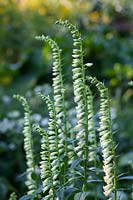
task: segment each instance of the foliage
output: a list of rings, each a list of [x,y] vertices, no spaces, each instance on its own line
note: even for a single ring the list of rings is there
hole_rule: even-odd
[[[24,128],[24,144],[26,155],[27,171],[31,173],[27,177],[26,183],[28,191],[28,195],[19,199],[41,199],[39,198],[48,199],[88,199],[91,195],[95,200],[100,199],[106,199],[102,195],[101,185],[103,187],[105,196],[110,200],[115,200],[119,199],[119,195],[117,182],[119,179],[116,169],[117,165],[116,160],[115,146],[113,138],[113,129],[110,111],[110,103],[108,90],[103,83],[94,78],[89,77],[88,80],[97,87],[100,93],[100,112],[99,121],[100,127],[98,131],[96,127],[94,119],[93,96],[89,85],[88,87],[85,66],[90,67],[93,63],[88,63],[84,64],[83,57],[82,39],[80,33],[77,28],[67,21],[61,21],[61,20],[56,23],[65,26],[71,32],[73,39],[73,53],[72,55],[73,59],[72,63],[73,69],[73,85],[75,106],[77,123],[76,127],[74,128],[69,124],[65,100],[65,94],[61,60],[60,50],[57,44],[53,40],[48,37],[42,36],[36,38],[44,40],[50,44],[52,51],[54,61],[53,66],[53,87],[54,91],[53,96],[54,98],[52,102],[48,95],[38,94],[46,103],[48,108],[49,114],[48,130],[46,131],[38,125],[34,125],[35,130],[40,133],[42,137],[41,144],[41,148],[40,175],[42,183],[32,174],[36,174],[33,150],[33,141],[31,129],[30,114],[29,104],[28,106],[26,99],[18,95],[15,96],[21,101],[25,111]],[[103,162],[102,171],[99,161],[100,152],[102,152]],[[99,151],[98,142],[100,138],[101,151]],[[38,188],[30,186],[42,184]],[[96,135],[97,130],[99,133],[98,138]],[[126,177],[122,177],[121,179],[126,179]]]

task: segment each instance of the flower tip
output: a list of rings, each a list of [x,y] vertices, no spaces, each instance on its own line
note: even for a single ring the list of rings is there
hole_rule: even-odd
[[[40,36],[35,36],[35,39],[38,40],[40,39]]]
[[[94,64],[92,63],[86,63],[85,66],[90,67]]]
[[[43,35],[39,36],[35,36],[35,39],[38,40],[44,40],[45,38],[45,36]]]
[[[61,23],[61,19],[60,19],[56,21],[55,24],[60,24]]]

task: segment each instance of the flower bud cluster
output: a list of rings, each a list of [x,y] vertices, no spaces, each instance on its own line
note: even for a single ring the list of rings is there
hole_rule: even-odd
[[[90,80],[92,84],[94,84],[98,89],[99,90],[101,99],[99,100],[101,101],[100,106],[100,126],[99,131],[100,141],[102,149],[103,163],[103,169],[105,174],[104,178],[104,182],[107,184],[104,186],[103,187],[104,191],[104,195],[108,197],[113,192],[115,188],[114,187],[114,163],[114,147],[112,139],[112,124],[110,112],[110,106],[108,90],[104,85],[103,83],[94,78],[89,77]]]
[[[47,200],[48,200],[54,197],[55,195],[55,189],[58,188],[59,183],[58,178],[58,163],[56,150],[54,148],[55,155],[52,155],[51,152],[51,144],[49,138],[49,131],[47,132],[41,128],[40,127],[39,125],[35,125],[34,127],[38,133],[39,133],[42,135],[41,148],[41,154],[40,152],[41,158],[40,164],[41,174],[41,178],[43,186],[43,193],[46,194],[44,198],[42,199]],[[54,138],[55,140],[55,137]]]
[[[31,111],[27,101],[25,98],[19,95],[14,95],[14,98],[18,99],[22,104],[22,105],[24,108],[25,113],[24,114],[24,127],[23,131],[24,137],[24,147],[26,155],[27,170],[27,179],[25,183],[27,185],[28,189],[28,194],[32,194],[36,189],[37,188],[36,181],[32,178],[32,174],[35,173],[35,162],[33,148],[33,143],[32,132],[30,119]]]

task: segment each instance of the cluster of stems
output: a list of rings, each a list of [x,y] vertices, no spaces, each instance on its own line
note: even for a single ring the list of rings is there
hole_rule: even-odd
[[[68,185],[72,178],[71,178],[69,173],[72,169],[73,178],[77,178],[77,173],[83,181],[82,186],[82,191],[86,196],[89,189],[88,183],[89,171],[89,167],[95,166],[94,167],[97,171],[97,145],[96,128],[94,116],[93,96],[90,87],[87,83],[87,80],[96,86],[100,94],[100,113],[99,122],[100,126],[99,131],[99,138],[102,149],[104,177],[103,176],[105,184],[103,187],[105,196],[109,198],[109,200],[117,200],[117,189],[116,161],[115,148],[113,140],[112,124],[110,112],[110,103],[108,90],[103,83],[92,77],[86,77],[86,67],[91,66],[93,63],[88,63],[84,64],[83,57],[83,48],[81,35],[77,28],[68,21],[59,20],[55,23],[66,27],[70,32],[73,39],[72,63],[74,99],[75,103],[77,123],[75,129],[76,137],[72,136],[68,127],[68,120],[65,99],[65,90],[62,72],[61,50],[55,41],[48,36],[37,36],[36,39],[43,40],[49,44],[52,50],[53,62],[52,75],[53,73],[53,102],[48,95],[47,97],[41,94],[38,95],[46,102],[49,113],[48,131],[42,129],[39,125],[34,125],[35,130],[42,136],[41,145],[41,154],[40,152],[41,159],[40,163],[42,186],[43,184],[43,200],[53,200],[58,199],[58,192],[63,191],[62,188]],[[35,171],[36,166],[34,156],[34,152],[31,122],[30,119],[31,111],[26,99],[18,95],[13,96],[21,101],[25,111],[24,122],[24,146],[26,154],[27,166],[27,177],[26,184],[28,188],[28,195],[32,195],[37,190],[37,181],[33,180],[32,175]],[[78,159],[80,160],[79,165],[82,172],[76,173],[72,167]],[[97,200],[97,193],[95,189],[95,200]],[[11,195],[11,200],[15,200],[15,196]]]

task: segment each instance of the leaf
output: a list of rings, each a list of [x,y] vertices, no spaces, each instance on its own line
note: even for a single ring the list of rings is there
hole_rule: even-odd
[[[118,175],[118,179],[119,178],[127,174],[129,174],[129,172],[124,172],[126,173],[122,173]]]
[[[74,200],[86,200],[84,199],[88,200],[86,198],[89,194],[89,192],[79,192],[81,193],[77,193],[74,197]]]
[[[72,195],[78,191],[78,189],[77,188],[68,186],[67,188],[66,186],[65,193],[65,197],[68,198]]]
[[[117,199],[120,200],[128,200],[128,197],[126,193],[122,191],[117,191]]]
[[[25,195],[22,197],[18,199],[20,200],[31,200],[31,196],[29,195]]]
[[[119,180],[133,180],[133,176],[123,176],[125,177],[120,177]]]
[[[103,169],[92,167],[90,167],[89,170],[93,172],[102,173],[103,173]]]
[[[33,180],[38,180],[38,175],[34,172],[32,172],[31,176]]]
[[[83,179],[84,177],[84,175],[78,171],[75,171],[75,174],[81,176]]]
[[[70,168],[75,168],[78,164],[79,166],[79,163],[83,160],[79,159],[75,159],[77,160],[74,160]]]
[[[57,193],[58,199],[63,200],[64,198],[64,188],[60,189]]]
[[[39,194],[43,192],[43,186],[41,184],[35,191],[32,195],[33,200],[38,194]]]
[[[103,182],[103,180],[97,179],[91,179],[93,180],[89,179],[88,178],[87,183],[98,182]]]
[[[28,173],[26,170],[25,172],[17,176],[17,179],[20,180],[25,179]]]

